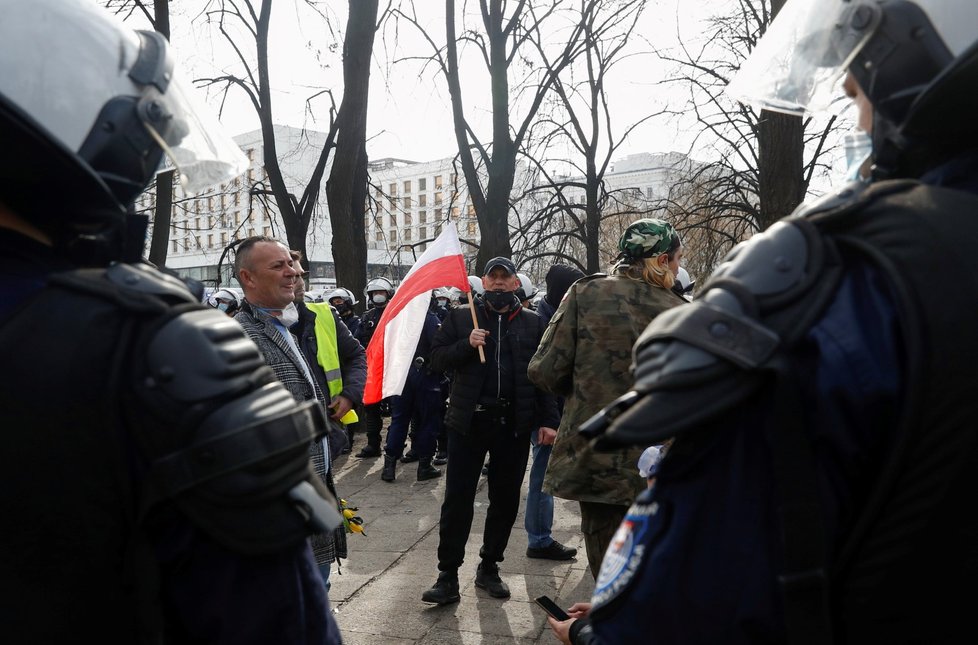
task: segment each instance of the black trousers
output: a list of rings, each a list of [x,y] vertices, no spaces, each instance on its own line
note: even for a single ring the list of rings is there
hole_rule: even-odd
[[[452,429],[448,429],[448,460],[446,477],[445,498],[441,509],[438,554],[438,567],[440,571],[455,571],[461,566],[474,515],[475,495],[487,453],[490,457],[488,480],[489,503],[480,553],[482,560],[494,563],[502,561],[519,508],[521,488],[527,465],[530,443],[528,433],[514,434],[515,425],[508,421],[504,426],[489,412],[476,412],[472,425],[464,435]]]

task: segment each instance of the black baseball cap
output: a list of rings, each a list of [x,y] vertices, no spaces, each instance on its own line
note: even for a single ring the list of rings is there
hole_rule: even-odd
[[[489,274],[495,267],[500,267],[507,271],[511,275],[517,274],[516,267],[510,259],[503,257],[496,257],[487,261],[483,274],[484,276]]]

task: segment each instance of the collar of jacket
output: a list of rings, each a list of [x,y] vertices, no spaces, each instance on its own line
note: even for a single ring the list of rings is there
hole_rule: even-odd
[[[247,300],[243,300],[241,306],[241,310],[246,313],[258,322],[264,324],[272,321],[276,318],[268,313],[250,304]]]

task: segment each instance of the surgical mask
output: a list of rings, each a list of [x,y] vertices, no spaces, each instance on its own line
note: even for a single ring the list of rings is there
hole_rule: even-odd
[[[868,178],[861,175],[862,167],[872,154],[872,139],[870,135],[860,128],[856,127],[850,132],[846,134],[843,140],[843,147],[845,152],[847,169],[845,175],[845,180],[850,182],[854,181],[867,182]]]
[[[222,312],[226,312],[229,308],[229,304],[224,302],[220,302],[216,308]]]
[[[290,303],[287,307],[283,308],[280,318],[281,322],[287,327],[290,327],[299,321],[299,313],[294,303]]]
[[[387,301],[387,296],[382,293],[375,293],[371,298],[371,300],[374,304],[379,305],[385,304]]]
[[[509,306],[515,305],[517,302],[514,291],[487,291],[483,296],[488,305],[496,311],[500,311]]]

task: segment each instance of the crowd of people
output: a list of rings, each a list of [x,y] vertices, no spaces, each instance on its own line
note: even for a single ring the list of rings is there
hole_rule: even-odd
[[[739,98],[782,111],[812,110],[838,84],[856,105],[869,156],[853,160],[852,183],[737,247],[691,299],[680,232],[664,218],[639,217],[622,231],[609,272],[585,275],[577,267],[556,263],[545,273],[545,293],[508,257],[491,258],[469,280],[469,290],[434,289],[402,393],[365,406],[367,348],[398,288],[390,278],[374,276],[364,287],[365,312],[349,288],[332,288],[318,303],[305,298],[304,256],[273,236],[250,237],[237,244],[233,271],[242,291],[194,292],[176,276],[140,260],[146,225],[127,211],[167,155],[189,186],[206,186],[240,174],[244,158],[215,120],[194,106],[161,35],[130,30],[85,0],[0,0],[0,133],[0,347],[5,358],[0,397],[6,437],[0,564],[3,626],[10,642],[60,642],[86,634],[103,642],[342,643],[329,603],[330,575],[350,553],[333,464],[362,435],[358,459],[384,458],[380,479],[396,486],[398,463],[417,463],[417,481],[444,479],[434,584],[418,596],[435,606],[455,603],[480,480],[486,476],[489,501],[474,584],[495,599],[511,596],[501,572],[527,476],[526,557],[563,561],[578,554],[552,537],[554,497],[576,501],[594,593],[548,623],[562,643],[970,643],[971,582],[978,566],[978,526],[964,505],[976,489],[978,356],[968,302],[978,286],[970,255],[978,182],[976,4],[963,0],[790,0],[730,86]]]

